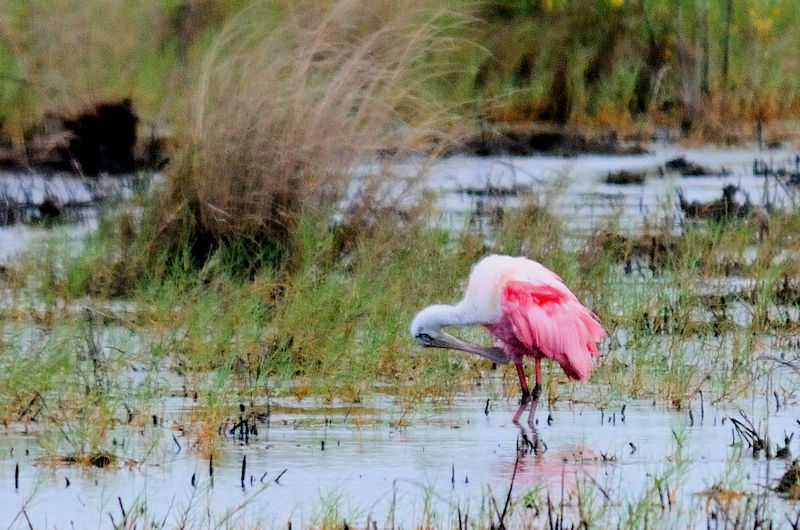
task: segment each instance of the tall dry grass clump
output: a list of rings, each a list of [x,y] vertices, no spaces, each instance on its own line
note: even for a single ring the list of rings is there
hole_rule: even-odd
[[[423,0],[381,1],[346,0],[326,2],[255,2],[231,20],[219,35],[202,63],[190,109],[187,148],[169,172],[157,239],[178,242],[188,237],[196,258],[204,259],[219,246],[235,241],[288,248],[295,225],[304,213],[326,211],[356,191],[370,194],[370,205],[385,202],[386,163],[413,150],[427,152],[441,144],[446,115],[441,108],[433,108],[426,92],[434,77],[428,58],[453,43],[443,32],[446,22]],[[366,175],[363,170],[367,160],[382,162]],[[262,14],[280,12],[280,25]]]

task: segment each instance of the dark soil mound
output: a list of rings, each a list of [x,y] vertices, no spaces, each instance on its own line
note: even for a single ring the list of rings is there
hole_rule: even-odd
[[[89,176],[130,173],[140,169],[160,167],[164,161],[163,155],[164,137],[156,137],[154,125],[149,136],[141,145],[137,145],[137,128],[140,121],[129,98],[119,101],[98,103],[75,115],[48,114],[41,122],[26,132],[24,144],[20,145],[0,139],[0,168],[8,170],[62,171]]]
[[[62,158],[61,162],[72,161],[83,174],[96,175],[103,172],[112,173],[126,173],[136,169],[134,150],[137,138],[136,133],[138,118],[133,111],[131,101],[127,99],[120,102],[98,104],[92,109],[70,119],[64,119],[63,128],[70,133],[67,148],[61,152]]]

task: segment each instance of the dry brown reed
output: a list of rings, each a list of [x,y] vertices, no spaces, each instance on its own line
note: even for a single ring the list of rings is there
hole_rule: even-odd
[[[430,153],[444,139],[442,132],[448,114],[429,106],[431,98],[423,96],[431,79],[426,72],[425,56],[452,43],[443,33],[427,3],[420,0],[367,2],[347,0],[335,2],[298,2],[281,4],[283,24],[272,27],[262,14],[269,2],[257,1],[231,20],[223,29],[202,63],[190,111],[188,148],[168,177],[166,199],[162,206],[162,231],[179,229],[185,236],[187,225],[193,237],[210,240],[210,246],[236,237],[285,245],[302,212],[330,209],[348,195],[370,193],[372,202],[380,203],[386,188],[387,163],[412,151]],[[378,162],[367,169],[366,160]]]

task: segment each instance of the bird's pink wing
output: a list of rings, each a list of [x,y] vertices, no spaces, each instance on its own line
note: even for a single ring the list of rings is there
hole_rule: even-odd
[[[574,294],[559,282],[546,282],[510,281],[505,284],[502,293],[502,307],[504,315],[509,321],[513,332],[518,341],[532,352],[537,350],[547,357],[553,359],[559,363],[569,378],[577,380],[586,380],[593,367],[591,355],[599,356],[596,343],[603,338],[605,332],[592,313],[578,301]]]

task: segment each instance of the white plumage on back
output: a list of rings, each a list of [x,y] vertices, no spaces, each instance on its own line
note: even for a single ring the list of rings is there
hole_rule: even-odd
[[[524,257],[515,257],[493,254],[482,259],[473,266],[463,300],[457,305],[475,313],[477,323],[486,324],[498,322],[502,316],[502,290],[506,283],[512,280],[546,284],[557,288],[561,288],[568,291],[557,275],[539,263]]]

